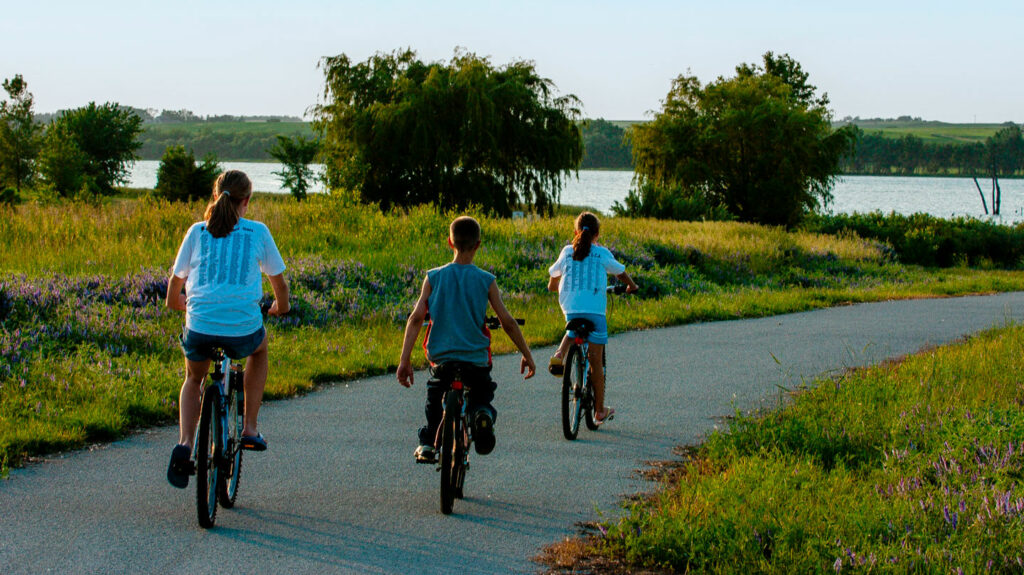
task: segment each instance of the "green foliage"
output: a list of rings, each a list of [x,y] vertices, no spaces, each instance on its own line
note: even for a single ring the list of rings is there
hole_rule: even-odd
[[[971,218],[944,219],[920,213],[908,216],[892,213],[885,215],[880,212],[813,216],[805,222],[804,229],[815,233],[834,234],[846,234],[853,233],[862,238],[884,242],[903,263],[934,267],[949,267],[957,265],[1019,269],[1024,265],[1024,224],[1006,226]]]
[[[198,158],[213,154],[222,161],[269,161],[273,159],[267,151],[277,143],[277,136],[314,138],[314,133],[309,124],[304,122],[236,121],[209,121],[189,123],[156,123],[146,124],[140,138],[142,145],[138,152],[141,159],[158,160],[169,146],[183,146],[194,151]]]
[[[307,191],[316,175],[309,165],[314,162],[319,152],[319,142],[315,140],[308,140],[302,136],[297,136],[290,138],[278,134],[276,145],[268,150],[269,154],[283,164],[282,172],[273,172],[281,178],[283,186],[289,189],[294,197],[300,201],[306,198]]]
[[[127,108],[123,108],[116,104],[108,103],[98,106],[91,101],[87,106],[62,112],[51,122],[48,131],[57,133],[48,140],[65,146],[67,141],[73,142],[84,158],[83,177],[91,178],[105,194],[113,193],[115,185],[128,182],[130,172],[130,163],[136,159],[135,151],[139,148],[138,136],[141,131],[142,119]],[[66,147],[61,153],[67,153]]]
[[[13,186],[17,193],[32,183],[35,172],[35,161],[39,152],[41,127],[33,121],[33,114],[32,110],[34,98],[27,90],[27,84],[20,74],[11,79],[4,80],[2,86],[8,98],[0,102],[0,186]]]
[[[662,110],[651,123],[633,125],[630,132],[635,166],[640,183],[651,183],[667,190],[677,186],[685,196],[702,198],[711,205],[723,205],[741,221],[790,226],[797,224],[805,215],[830,202],[832,186],[843,154],[849,152],[854,138],[850,129],[832,130],[826,96],[814,98],[814,87],[806,84],[807,76],[796,62],[784,55],[779,57],[766,53],[763,66],[741,64],[734,79],[721,78],[704,86],[693,76],[678,76],[664,102]]]
[[[209,197],[212,193],[214,183],[220,171],[219,165],[215,157],[207,156],[201,164],[197,164],[195,157],[191,150],[187,151],[182,146],[170,146],[165,152],[157,171],[157,184],[155,190],[156,195],[170,201],[177,201],[181,202],[198,200]]]
[[[79,147],[74,136],[69,131],[51,129],[46,133],[45,142],[39,160],[39,168],[44,180],[49,187],[63,197],[73,197],[80,190],[85,179],[89,160],[87,156]]]
[[[382,209],[432,203],[443,210],[477,205],[499,214],[509,214],[517,205],[526,204],[544,211],[558,201],[563,178],[579,165],[583,152],[579,127],[578,100],[573,96],[554,97],[552,82],[539,76],[530,62],[514,62],[498,69],[473,53],[457,52],[450,62],[423,63],[409,50],[390,54],[378,54],[361,63],[354,63],[344,54],[323,59],[321,65],[326,75],[325,102],[316,108],[314,126],[322,140],[328,188],[357,190],[364,202],[379,204]]]
[[[584,147],[584,154],[580,169],[608,168],[615,169],[632,169],[632,150],[625,136],[625,130],[614,123],[601,119],[583,121],[582,128],[582,135]]]
[[[19,193],[14,188],[7,188],[0,190],[0,205],[11,206],[18,205],[21,201]]]
[[[666,219],[682,221],[731,221],[736,219],[727,209],[719,205],[711,205],[705,197],[686,195],[678,184],[669,188],[658,186],[650,182],[645,182],[634,189],[630,189],[622,205],[617,200],[612,207],[612,212],[619,216]]]
[[[658,566],[679,572],[726,573],[746,572],[795,573],[849,572],[952,573],[1020,573],[1019,550],[1024,543],[1023,500],[1015,491],[1024,472],[1024,417],[1021,413],[1024,328],[1017,326],[983,334],[967,342],[923,353],[902,362],[846,373],[801,390],[790,404],[770,412],[737,415],[726,432],[714,433],[684,466],[675,483],[645,502],[633,505],[625,518],[604,528],[594,551],[633,566]]]
[[[1024,172],[1024,140],[1020,126],[1013,125],[1002,129],[988,139],[985,145],[987,162],[989,169],[989,175],[996,177],[1007,175],[1013,175]]]

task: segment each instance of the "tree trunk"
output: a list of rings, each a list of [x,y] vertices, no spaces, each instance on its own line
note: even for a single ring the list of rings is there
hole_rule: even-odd
[[[975,183],[982,201],[985,215],[988,215],[988,210],[984,194],[980,187],[976,177],[973,178]]]

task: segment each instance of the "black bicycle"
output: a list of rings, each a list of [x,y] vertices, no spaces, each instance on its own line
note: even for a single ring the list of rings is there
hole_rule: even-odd
[[[440,504],[441,512],[447,515],[452,513],[454,500],[463,498],[465,477],[469,467],[469,452],[473,441],[472,429],[466,407],[466,395],[472,387],[473,371],[478,371],[482,368],[464,362],[447,362],[434,370],[444,388],[442,421],[438,429],[434,444],[440,476]],[[487,317],[486,326],[490,329],[500,328],[500,321],[495,317]],[[525,320],[516,318],[518,325],[525,325]]]
[[[235,362],[226,356],[221,349],[214,349],[213,366],[202,395],[200,417],[193,452],[196,474],[197,511],[199,524],[205,528],[212,528],[215,522],[218,503],[225,508],[232,508],[236,502],[242,467],[242,438],[244,409],[244,371],[242,361]]]
[[[577,439],[580,421],[584,420],[588,429],[595,431],[599,426],[595,417],[595,402],[594,390],[590,381],[589,336],[595,329],[593,322],[582,318],[575,318],[566,323],[565,330],[574,332],[575,336],[566,354],[564,365],[561,399],[563,436],[570,441]],[[615,284],[607,288],[608,293],[621,294],[626,292],[626,284]],[[606,367],[606,347],[602,354],[602,368]]]

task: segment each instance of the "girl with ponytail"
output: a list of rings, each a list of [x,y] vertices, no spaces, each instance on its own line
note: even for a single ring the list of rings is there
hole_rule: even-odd
[[[595,421],[600,424],[608,420],[615,410],[605,406],[603,352],[608,337],[606,316],[607,300],[607,275],[613,275],[626,285],[627,294],[635,292],[639,288],[625,270],[625,266],[617,261],[609,250],[595,243],[600,233],[600,223],[596,215],[590,212],[582,212],[575,221],[573,242],[564,248],[556,261],[549,269],[549,279],[548,290],[559,292],[559,302],[567,322],[573,319],[582,318],[591,321],[596,327],[589,337],[589,356],[595,395]],[[561,376],[563,372],[563,358],[569,346],[569,338],[575,334],[567,333],[548,365],[552,375]]]
[[[220,348],[231,359],[245,359],[243,449],[263,451],[268,445],[257,429],[257,418],[268,372],[268,344],[260,307],[262,296],[262,273],[269,277],[275,299],[269,310],[269,315],[281,315],[289,311],[289,290],[283,275],[285,264],[270,232],[265,224],[244,218],[251,201],[252,183],[242,171],[230,170],[218,175],[203,220],[192,225],[186,234],[176,257],[166,296],[166,307],[186,312],[184,328],[180,340],[185,359],[186,371],[179,402],[179,443],[173,448],[168,472],[168,480],[175,487],[184,488],[188,484],[190,455],[200,412],[201,385],[208,372],[213,348]]]

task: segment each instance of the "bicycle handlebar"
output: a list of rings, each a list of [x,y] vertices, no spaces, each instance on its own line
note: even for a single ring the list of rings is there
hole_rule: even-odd
[[[627,287],[625,284],[618,283],[613,285],[607,286],[606,291],[611,294],[621,294],[626,293]]]

